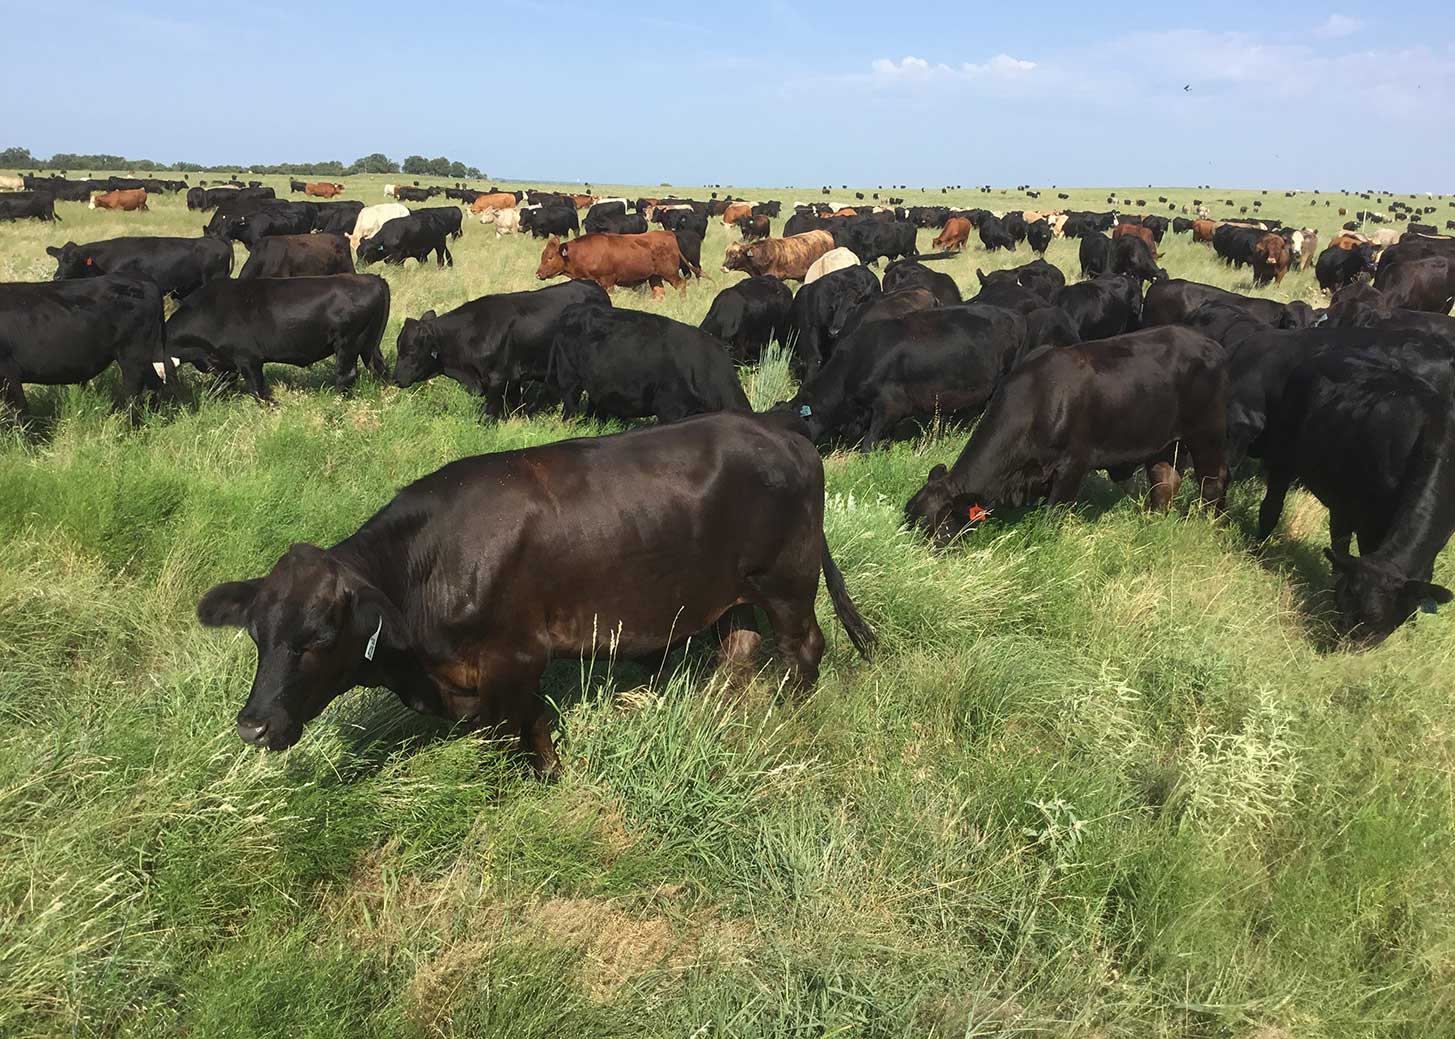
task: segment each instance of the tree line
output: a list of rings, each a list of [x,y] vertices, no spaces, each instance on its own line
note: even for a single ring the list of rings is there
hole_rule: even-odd
[[[400,163],[379,152],[356,159],[348,165],[336,160],[310,163],[209,165],[187,162],[161,163],[146,159],[133,159],[107,154],[56,153],[47,159],[33,155],[26,147],[8,147],[0,151],[0,169],[69,170],[122,170],[152,172],[204,172],[245,173],[299,176],[345,176],[361,174],[389,174],[398,173],[458,178],[479,178],[484,176],[479,168],[443,156],[432,158],[411,154]]]

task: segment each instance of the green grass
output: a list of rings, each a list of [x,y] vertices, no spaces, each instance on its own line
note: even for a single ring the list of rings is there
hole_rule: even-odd
[[[85,388],[28,390],[43,435],[0,443],[0,1036],[1046,1036],[1264,1039],[1455,1035],[1455,739],[1451,726],[1455,635],[1448,617],[1421,618],[1366,656],[1328,652],[1325,512],[1295,494],[1279,538],[1260,554],[1248,545],[1261,487],[1237,485],[1226,522],[1214,523],[1184,498],[1161,518],[1093,479],[1081,508],[993,521],[944,554],[899,530],[900,510],[932,464],[954,458],[965,431],[944,430],[873,456],[829,456],[827,532],[852,593],[884,642],[873,664],[860,662],[821,600],[829,643],[821,684],[801,701],[783,698],[771,663],[748,689],[724,690],[696,654],[660,677],[626,666],[556,667],[546,687],[562,701],[562,778],[542,785],[497,747],[408,714],[387,692],[359,691],[337,702],[286,755],[248,750],[232,732],[255,662],[247,636],[201,630],[191,611],[211,582],[262,573],[293,540],[326,544],[350,532],[406,482],[455,457],[601,430],[546,417],[481,426],[474,401],[444,379],[405,392],[361,378],[352,397],[339,397],[320,370],[274,369],[278,408],[227,395],[151,417],[134,431],[113,411],[114,375]],[[386,353],[403,318],[489,292],[533,287],[538,245],[469,224],[453,271],[388,269],[395,304]],[[44,245],[128,233],[192,233],[202,220],[168,197],[149,214],[106,214],[63,203],[60,226],[0,225],[0,280],[49,278]],[[712,280],[659,303],[626,291],[615,301],[696,322],[730,276],[716,271],[728,235],[714,226],[703,252]],[[1203,247],[1169,237],[1163,264],[1177,275],[1248,289]],[[788,395],[783,360],[743,374],[758,406]],[[974,250],[946,266],[967,289],[976,268],[1028,260]],[[1277,191],[1264,204],[1284,219],[1337,217]],[[1251,193],[1146,189],[1118,197],[1251,198]],[[1310,275],[1292,275],[1274,295],[1318,301]],[[966,193],[932,199],[1010,208],[1023,198]],[[813,200],[817,190],[772,189],[741,195]],[[1074,244],[1056,243],[1049,259],[1074,270]],[[1079,191],[1071,204],[1103,208],[1105,191]],[[358,178],[368,202],[387,178]],[[1455,581],[1450,552],[1435,579]]]

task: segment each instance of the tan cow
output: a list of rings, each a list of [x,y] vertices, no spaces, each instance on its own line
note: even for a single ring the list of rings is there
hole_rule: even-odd
[[[488,209],[512,209],[516,207],[518,201],[512,192],[497,192],[480,195],[472,202],[470,208],[472,213],[479,214]]]
[[[125,189],[103,193],[92,196],[87,208],[131,211],[150,211],[147,202],[147,191],[143,188]]]
[[[726,271],[740,270],[752,275],[772,275],[784,280],[803,280],[813,262],[835,247],[833,237],[828,231],[814,230],[787,238],[769,239],[752,243],[732,243],[727,248],[722,269]]]
[[[683,259],[675,235],[667,231],[651,231],[632,235],[586,234],[571,242],[563,242],[556,236],[551,237],[544,248],[536,275],[540,281],[564,274],[572,280],[592,280],[609,292],[619,285],[651,284],[653,298],[662,299],[664,280],[685,293],[686,282],[679,272],[684,265],[696,276],[701,277],[701,270]]]
[[[855,266],[859,263],[858,257],[851,249],[840,247],[830,250],[811,264],[803,280],[803,284],[807,285],[830,273]]]
[[[1192,230],[1192,237],[1195,242],[1210,243],[1218,223],[1210,219],[1198,219],[1193,221]]]
[[[498,209],[488,208],[480,216],[480,223],[485,224],[495,224],[497,238],[510,234],[518,233],[520,216],[516,207]]]
[[[726,227],[733,226],[738,219],[744,216],[752,216],[752,204],[747,202],[732,202],[725,207],[722,214],[722,224]]]
[[[345,190],[344,185],[326,182],[305,183],[304,190],[306,195],[328,199],[340,194]]]
[[[389,220],[410,215],[410,209],[401,203],[388,203],[366,207],[359,212],[353,229],[348,236],[351,248],[355,251],[362,240],[373,235]]]
[[[932,245],[935,249],[954,251],[964,251],[971,228],[970,222],[966,218],[960,217],[951,217],[947,221],[940,234],[933,240]]]
[[[25,190],[25,183],[23,178],[19,176],[5,175],[0,175],[0,191],[21,191]]]

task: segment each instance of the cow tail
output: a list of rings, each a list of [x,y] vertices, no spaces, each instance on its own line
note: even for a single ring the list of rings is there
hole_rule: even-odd
[[[825,536],[822,549],[822,567],[826,583],[835,613],[856,649],[864,659],[869,660],[877,643],[877,637],[857,609],[849,595],[842,576],[832,557]]]

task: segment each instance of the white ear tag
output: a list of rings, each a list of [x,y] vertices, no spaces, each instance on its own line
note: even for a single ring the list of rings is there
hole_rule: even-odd
[[[366,646],[364,653],[364,658],[368,661],[372,661],[374,657],[377,644],[382,628],[382,612],[379,621],[375,631],[371,636]]]

